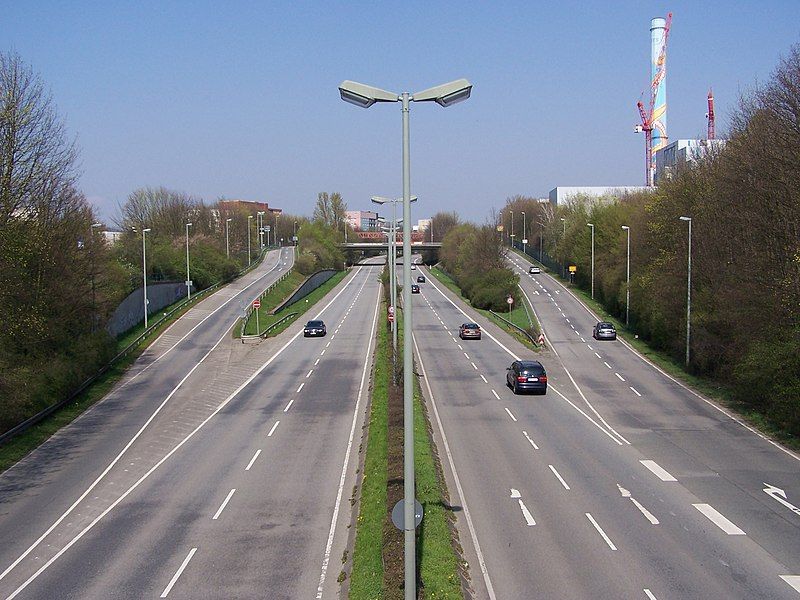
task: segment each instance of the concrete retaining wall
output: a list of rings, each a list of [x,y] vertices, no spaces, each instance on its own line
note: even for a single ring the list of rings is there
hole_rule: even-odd
[[[274,310],[274,314],[277,314],[292,304],[300,300],[312,292],[333,277],[339,271],[332,269],[327,269],[316,272],[309,276],[303,284],[282,304]]]
[[[124,299],[114,312],[106,326],[107,331],[115,337],[131,328],[144,320],[143,307],[143,288],[140,287]],[[148,316],[157,312],[162,308],[171,304],[186,296],[186,285],[182,282],[170,282],[168,283],[156,283],[147,285],[148,309]]]

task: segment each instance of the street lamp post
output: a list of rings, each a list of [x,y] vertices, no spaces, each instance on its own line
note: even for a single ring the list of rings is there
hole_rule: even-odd
[[[229,259],[230,256],[229,249],[229,224],[232,220],[232,218],[227,218],[226,221],[226,255]]]
[[[626,327],[630,326],[629,325],[629,317],[630,295],[630,227],[623,225],[622,229],[626,231],[627,235],[627,239],[626,282]]]
[[[92,316],[91,331],[94,332],[96,324],[96,295],[95,272],[95,262],[94,239],[94,229],[102,226],[102,223],[91,223],[90,229],[89,246],[88,251],[90,252],[91,262],[92,299]]]
[[[565,246],[566,226],[566,220],[563,216],[560,219],[563,225],[562,244],[562,278],[566,277],[565,271],[566,267],[566,250]]]
[[[412,94],[406,92],[399,94],[351,81],[344,81],[339,87],[341,99],[366,109],[377,102],[402,102],[403,192],[404,312],[404,531],[404,592],[406,600],[416,600],[416,580],[414,486],[413,407],[413,365],[412,361],[413,343],[410,255],[411,250],[410,167],[409,106],[410,101],[435,101],[444,108],[469,98],[472,86],[465,78]]]
[[[250,241],[251,235],[251,220],[253,219],[253,215],[247,215],[247,233],[248,255],[248,266],[252,265],[251,264],[251,245]]]
[[[263,217],[265,213],[264,211],[258,211],[257,214],[259,221],[259,238],[260,250],[264,250],[263,229]]]
[[[190,222],[185,224],[186,230],[186,278],[187,296],[187,300],[191,298],[191,286],[190,273],[189,250],[189,228],[193,224]]]
[[[514,236],[514,218],[513,216],[514,212],[512,209],[510,212],[511,219],[510,236],[510,244],[513,248]]]
[[[594,234],[595,230],[595,226],[591,223],[586,223],[591,229],[591,298],[594,299],[594,268],[595,260],[594,262],[595,240],[595,236]]]
[[[523,244],[523,253],[527,255],[526,248],[527,243],[526,226],[526,215],[525,211],[521,211],[523,216],[523,232],[522,236]]]
[[[541,228],[540,232],[539,257],[539,262],[543,264],[542,262],[543,250],[543,243],[544,227],[544,223],[540,221],[537,223],[539,224]]]
[[[296,236],[297,221],[294,221],[293,226],[293,240],[294,245],[297,245],[297,234]]]
[[[144,318],[144,326],[146,330],[148,327],[148,312],[147,308],[148,304],[147,293],[146,264],[146,255],[145,234],[152,230],[149,228],[142,228],[142,245],[143,267],[143,296]]]
[[[688,222],[688,252],[687,275],[687,305],[686,328],[686,338],[685,361],[686,367],[689,368],[690,358],[691,310],[691,269],[692,247],[692,217],[680,216],[679,219]]]

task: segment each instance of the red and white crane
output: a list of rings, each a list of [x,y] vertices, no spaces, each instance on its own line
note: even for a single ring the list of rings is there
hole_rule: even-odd
[[[715,123],[714,102],[713,93],[710,88],[707,99],[708,103],[707,121],[708,119],[707,135],[707,139],[711,140],[715,139]]]

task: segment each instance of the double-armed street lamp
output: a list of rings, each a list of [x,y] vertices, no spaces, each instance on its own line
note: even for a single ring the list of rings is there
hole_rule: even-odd
[[[594,268],[595,260],[594,262],[595,240],[595,225],[592,223],[586,223],[591,229],[591,298],[594,299]]]
[[[191,283],[190,274],[189,251],[189,228],[193,223],[189,222],[185,224],[186,232],[186,279],[187,295],[187,299],[191,299]]]
[[[625,230],[627,234],[627,244],[626,277],[626,327],[629,327],[629,317],[630,295],[630,226],[623,225],[621,230]]]
[[[411,102],[434,101],[444,108],[469,98],[472,86],[465,78],[412,94],[405,92],[399,94],[352,81],[345,81],[338,87],[342,100],[366,109],[378,102],[401,102],[402,122],[403,226],[404,336],[404,540],[404,592],[406,600],[414,600],[416,596],[416,570],[415,547],[413,418],[413,371],[412,354],[413,350],[412,329],[411,272],[410,266],[411,244],[409,106]]]
[[[692,217],[680,216],[679,219],[688,222],[688,247],[687,280],[687,304],[686,327],[686,338],[685,361],[686,367],[689,368],[690,358],[690,341],[691,327],[690,323],[691,315],[691,269],[692,247]]]

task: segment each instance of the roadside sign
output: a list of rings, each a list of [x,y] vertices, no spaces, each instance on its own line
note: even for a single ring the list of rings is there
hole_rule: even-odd
[[[523,244],[527,244],[528,243],[528,239],[523,239],[522,242]]]
[[[514,300],[512,296],[508,296],[506,301],[507,301],[508,304],[511,305],[514,303]]]
[[[394,315],[393,313],[389,313],[388,316],[388,322],[390,323],[394,322]]]
[[[267,225],[268,226],[264,226],[264,231],[266,232],[270,232],[271,230],[271,226]]]
[[[575,273],[577,270],[577,266],[575,265],[570,265],[568,268],[569,272],[571,273]]]
[[[260,308],[261,304],[260,299],[256,299],[253,303],[253,308],[258,309]]]

